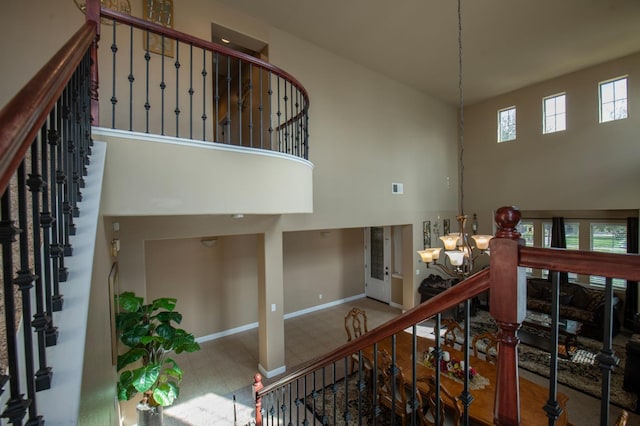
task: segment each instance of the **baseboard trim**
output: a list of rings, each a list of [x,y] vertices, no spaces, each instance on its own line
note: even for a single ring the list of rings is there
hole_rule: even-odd
[[[287,314],[284,315],[284,320],[290,319],[299,316],[329,308],[364,298],[367,296],[364,293],[346,298],[340,299],[327,303]],[[194,339],[199,343],[201,343],[213,340],[258,328],[259,324],[258,322],[252,323],[230,329],[204,336]]]
[[[264,378],[271,378],[286,372],[286,366],[282,366],[273,370],[268,371],[260,364],[258,364],[258,368],[261,374],[262,374]]]

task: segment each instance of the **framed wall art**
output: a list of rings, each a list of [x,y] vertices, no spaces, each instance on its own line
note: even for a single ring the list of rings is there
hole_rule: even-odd
[[[147,21],[162,25],[169,28],[173,28],[173,0],[143,0],[143,17]],[[146,32],[142,34],[143,40],[143,49],[153,53],[164,55],[170,57],[174,57],[174,40],[149,32]]]
[[[423,224],[423,244],[425,249],[431,247],[431,221],[424,221]]]

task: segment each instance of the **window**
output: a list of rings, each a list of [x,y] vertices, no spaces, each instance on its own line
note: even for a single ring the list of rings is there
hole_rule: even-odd
[[[580,226],[579,222],[565,222],[565,231],[566,249],[571,250],[580,250],[579,233]],[[543,222],[543,247],[551,247],[552,226],[552,222]],[[570,280],[575,281],[578,277],[576,273],[569,273],[568,276]],[[548,270],[542,270],[542,277],[548,277]]]
[[[566,94],[560,94],[543,98],[543,133],[546,134],[566,130],[566,108],[565,104],[566,98]]]
[[[516,139],[516,107],[510,107],[505,109],[498,111],[498,142],[504,142],[514,140]]]
[[[623,254],[627,252],[627,228],[625,224],[607,223],[591,223],[590,232],[590,240],[591,250],[595,251],[613,253],[621,253]],[[591,276],[589,282],[593,284],[605,285],[605,277]],[[613,278],[613,287],[626,288],[626,280]]]
[[[600,123],[627,118],[627,77],[621,77],[621,78],[599,83],[600,113]]]
[[[529,247],[534,246],[534,223],[530,221],[521,221],[518,225],[516,229],[521,234],[521,238],[525,239],[525,245]],[[527,276],[531,276],[533,273],[533,268],[526,267],[526,272]]]

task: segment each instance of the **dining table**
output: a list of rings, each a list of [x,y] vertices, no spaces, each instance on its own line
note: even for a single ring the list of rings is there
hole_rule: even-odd
[[[479,357],[469,355],[469,368],[475,369],[476,375],[471,381],[469,391],[473,398],[469,408],[469,417],[472,425],[494,425],[494,406],[496,387],[497,366]],[[396,365],[402,370],[408,385],[411,386],[413,374],[412,369],[416,364],[416,386],[421,395],[426,395],[429,388],[427,379],[435,374],[435,369],[425,359],[431,348],[435,348],[435,342],[433,338],[421,336],[416,336],[416,363],[413,358],[413,335],[406,330],[395,335],[395,349]],[[525,378],[519,377],[520,405],[520,414],[521,424],[534,426],[538,425],[545,426],[549,425],[549,419],[543,407],[547,404],[549,396],[549,389]],[[440,382],[454,397],[462,394],[464,387],[462,380],[453,377],[442,372]],[[569,424],[566,406],[569,397],[558,391],[557,401],[563,412],[556,421],[556,425],[561,426]],[[439,350],[448,352],[448,359],[457,361],[464,360],[464,355],[460,349],[441,344]],[[392,355],[392,338],[390,337],[377,343],[377,350],[380,354],[384,349]],[[373,345],[361,351],[364,357],[373,360]]]

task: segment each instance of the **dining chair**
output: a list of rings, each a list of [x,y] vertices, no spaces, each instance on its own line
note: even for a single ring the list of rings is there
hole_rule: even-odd
[[[344,317],[344,325],[347,335],[347,342],[350,342],[368,331],[367,324],[367,318],[366,313],[364,310],[354,306]],[[351,367],[350,372],[354,372],[358,364],[359,366],[359,357],[357,353],[351,355]],[[369,372],[371,365],[367,366],[367,363],[363,361],[366,367]]]
[[[379,374],[378,389],[378,400],[380,404],[386,407],[400,417],[402,426],[406,426],[411,419],[413,415],[417,416],[417,424],[423,425],[423,417],[421,413],[422,405],[422,399],[420,393],[416,387],[415,401],[415,405],[410,397],[412,386],[408,384],[402,371],[403,370],[393,363],[388,351],[384,350],[380,352],[378,370]]]
[[[452,419],[452,423],[446,422],[455,426],[460,426],[463,413],[463,405],[461,400],[450,393],[443,384],[440,384],[440,391],[438,394],[438,389],[436,385],[435,376],[432,375],[427,378],[428,390],[425,396],[425,409],[423,417],[423,424],[427,426],[443,426],[445,423],[446,414],[451,413]],[[438,424],[436,422],[436,413],[439,411]],[[438,399],[439,401],[439,410],[438,409]]]
[[[615,426],[626,426],[627,422],[629,416],[627,411],[623,409],[620,414],[615,423]]]
[[[462,327],[458,322],[453,319],[443,319],[442,323],[445,328],[445,330],[442,336],[443,340],[443,344],[452,348],[462,349],[463,343],[458,343],[457,336],[464,338],[464,331]]]
[[[498,348],[498,341],[496,335],[490,332],[484,332],[473,337],[472,342],[473,356],[477,358],[480,351],[479,344],[481,342],[485,343],[486,345],[484,349],[484,356],[486,361],[493,364],[497,364]]]

